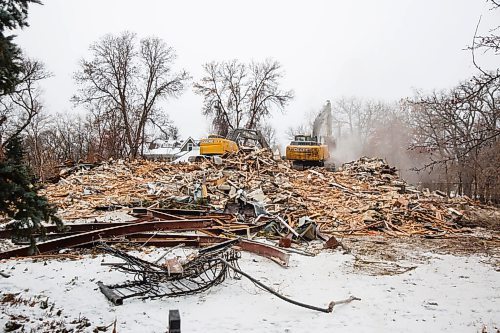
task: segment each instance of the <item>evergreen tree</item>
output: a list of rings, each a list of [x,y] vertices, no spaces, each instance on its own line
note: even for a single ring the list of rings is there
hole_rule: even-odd
[[[28,26],[27,19],[29,3],[34,3],[41,4],[40,0],[1,0],[0,3],[0,95],[7,93],[13,89],[17,81],[18,76],[20,72],[21,60],[21,52],[18,46],[13,41],[15,36],[11,35],[8,36],[4,34],[6,30],[12,30]]]
[[[34,232],[43,231],[42,221],[53,222],[62,226],[61,220],[55,216],[56,209],[48,203],[47,199],[37,194],[37,188],[32,182],[33,176],[30,170],[23,160],[24,153],[20,137],[14,137],[7,146],[4,160],[0,161],[0,213],[5,214],[15,220],[13,227],[24,235],[30,235]]]

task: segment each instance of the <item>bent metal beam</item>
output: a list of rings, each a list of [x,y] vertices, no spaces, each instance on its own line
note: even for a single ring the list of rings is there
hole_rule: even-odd
[[[79,246],[85,244],[97,242],[104,238],[128,235],[141,232],[154,231],[170,231],[174,230],[179,231],[194,230],[208,227],[214,224],[213,219],[194,219],[184,221],[174,220],[143,222],[110,227],[104,229],[91,231],[64,237],[36,244],[36,250],[28,246],[0,253],[0,259],[7,259],[12,257],[27,256],[38,253],[42,253],[56,251],[63,248]]]

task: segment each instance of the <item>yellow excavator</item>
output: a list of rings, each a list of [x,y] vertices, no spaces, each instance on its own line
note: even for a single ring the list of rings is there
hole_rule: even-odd
[[[329,161],[330,158],[329,147],[336,145],[332,135],[332,118],[330,101],[327,101],[326,105],[322,109],[322,110],[315,119],[313,126],[313,135],[296,135],[293,140],[286,148],[286,159],[292,161],[292,167],[295,169],[302,170],[311,167],[317,166],[322,167],[326,165],[329,170],[334,170],[334,163]]]
[[[207,139],[202,139],[200,142],[200,155],[207,156],[218,156],[230,153],[236,153],[240,150],[240,146],[244,150],[246,145],[252,147],[259,146],[262,148],[269,148],[267,142],[259,130],[253,130],[237,128],[230,133],[227,138],[216,135],[209,135]]]
[[[309,167],[318,166],[323,167],[325,163],[330,157],[328,146],[319,142],[317,136],[300,135],[296,135],[291,143],[286,148],[286,159],[292,161],[293,168],[301,170]]]
[[[209,135],[207,139],[202,139],[200,142],[200,155],[210,156],[213,155],[223,155],[227,153],[237,153],[239,150],[238,145],[233,141],[217,135]]]

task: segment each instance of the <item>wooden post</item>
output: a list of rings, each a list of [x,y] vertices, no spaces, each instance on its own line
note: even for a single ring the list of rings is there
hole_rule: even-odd
[[[169,333],[181,333],[181,325],[180,314],[178,310],[169,310]]]

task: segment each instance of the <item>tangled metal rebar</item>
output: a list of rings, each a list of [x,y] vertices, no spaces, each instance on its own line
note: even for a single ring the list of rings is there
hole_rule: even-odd
[[[133,278],[121,284],[109,285],[98,283],[101,290],[111,302],[117,305],[122,304],[124,299],[135,297],[150,298],[182,296],[202,292],[224,281],[229,274],[238,275],[234,270],[228,268],[227,262],[238,267],[237,261],[241,256],[239,252],[230,248],[236,241],[231,240],[199,251],[198,255],[182,265],[182,270],[173,272],[164,266],[156,263],[149,262],[133,256],[123,251],[102,244],[100,248],[125,262],[114,265],[116,269],[125,273],[133,275]]]

